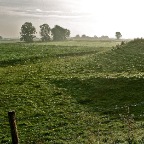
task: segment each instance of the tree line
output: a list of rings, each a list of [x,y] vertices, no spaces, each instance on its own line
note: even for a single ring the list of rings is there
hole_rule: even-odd
[[[64,28],[58,25],[55,25],[54,28],[51,29],[49,25],[47,24],[44,24],[40,25],[40,31],[39,33],[41,37],[41,41],[45,42],[52,41],[61,41],[66,40],[69,36],[70,38],[70,30]],[[22,41],[29,42],[33,42],[33,39],[36,38],[35,34],[37,33],[36,30],[36,29],[32,24],[31,22],[26,22],[21,26],[20,39]],[[85,34],[81,35],[83,36],[77,35],[74,37],[72,38],[77,39],[92,39],[90,38],[99,39],[109,39],[109,37],[108,36],[104,36],[98,37],[96,35],[93,37],[86,36]],[[123,35],[119,32],[116,32],[115,35],[116,39],[120,39],[122,36]],[[0,36],[0,40],[4,39],[2,38],[4,37]]]
[[[92,37],[88,36],[84,34],[80,36],[78,33],[75,37],[72,38],[77,39],[110,39],[108,36],[104,35],[103,35],[100,37],[99,37],[95,35]],[[116,39],[120,39],[122,36],[121,32],[116,32],[115,35]]]
[[[40,33],[39,31],[41,38],[41,39],[43,42],[54,41],[61,41],[66,40],[69,36],[70,38],[70,30],[64,28],[58,25],[55,25],[54,28],[51,29],[49,25],[47,24],[44,24],[40,25]],[[37,34],[36,29],[31,22],[26,22],[21,26],[20,39],[22,41],[29,42],[33,42],[33,40],[36,36],[35,37],[36,32]]]

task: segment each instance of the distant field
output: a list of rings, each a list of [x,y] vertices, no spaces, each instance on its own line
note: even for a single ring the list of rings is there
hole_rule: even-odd
[[[122,143],[131,142],[144,143],[144,109],[144,99],[143,95],[144,91],[144,40],[132,42],[116,47],[116,45],[120,45],[121,41],[68,41],[64,42],[34,43],[30,44],[22,43],[1,43],[0,46],[0,126],[0,143],[11,143],[10,131],[7,116],[7,112],[11,110],[15,110],[17,114],[17,120],[20,142],[25,144],[32,143],[36,144],[43,143],[54,143],[61,144],[70,143],[74,144],[81,143],[87,144],[104,143]],[[128,108],[130,111],[128,114]]]

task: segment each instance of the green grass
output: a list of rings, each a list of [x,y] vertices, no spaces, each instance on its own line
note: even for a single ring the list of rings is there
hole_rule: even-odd
[[[74,144],[79,143],[90,143],[94,144],[100,141],[100,143],[122,143],[126,142],[129,136],[134,139],[133,142],[142,143],[144,142],[144,136],[143,132],[144,124],[143,122],[144,118],[143,112],[144,100],[143,94],[144,90],[144,72],[143,61],[144,45],[143,41],[138,41],[136,44],[132,42],[127,43],[127,44],[115,47],[120,42],[112,41],[69,41],[65,42],[36,43],[30,44],[20,43],[4,44],[0,44],[0,127],[0,143],[11,143],[10,130],[7,116],[7,112],[11,110],[15,110],[17,115],[17,121],[20,140],[21,143],[70,143]],[[129,126],[128,122],[132,120],[131,115],[132,113],[135,121]],[[127,113],[127,105],[130,109],[130,114]],[[128,115],[130,117],[123,118]],[[129,130],[131,126],[133,130]]]

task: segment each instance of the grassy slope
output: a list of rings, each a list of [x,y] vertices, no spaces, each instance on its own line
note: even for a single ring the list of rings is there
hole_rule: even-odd
[[[118,139],[122,142],[127,138],[126,130],[127,124],[120,121],[118,114],[122,114],[126,113],[126,109],[123,105],[130,105],[130,112],[135,114],[135,119],[144,119],[139,115],[143,115],[143,105],[144,99],[142,95],[144,90],[143,85],[144,69],[142,64],[144,59],[142,54],[144,54],[143,43],[134,44],[130,43],[119,48],[111,50],[112,46],[114,46],[118,43],[112,42],[56,42],[58,43],[41,44],[43,43],[33,44],[1,44],[0,47],[0,80],[0,114],[1,124],[0,137],[1,143],[9,143],[10,137],[9,127],[7,117],[7,111],[15,109],[17,113],[19,134],[20,135],[21,143],[36,141],[40,141],[44,143],[94,143],[99,140],[98,133],[98,126],[100,133],[101,143],[105,141],[109,143]],[[137,128],[135,132],[135,138],[141,139],[142,135],[143,125],[137,124]]]

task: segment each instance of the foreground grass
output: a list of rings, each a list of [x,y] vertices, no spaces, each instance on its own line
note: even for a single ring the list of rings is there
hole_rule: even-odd
[[[139,52],[133,45],[118,49],[111,49],[118,43],[112,42],[65,42],[61,43],[54,43],[44,44],[40,43],[36,44],[0,44],[0,51],[1,57],[0,62],[0,114],[0,139],[1,143],[10,143],[11,141],[7,116],[7,112],[14,109],[17,113],[17,119],[19,135],[21,143],[95,143],[99,141],[101,143],[123,143],[130,140],[139,143],[143,143],[144,136],[143,131],[144,126],[143,119],[143,111],[144,99],[143,95],[144,87],[143,88],[144,78],[143,65],[141,65],[143,58],[141,55],[144,51],[142,48]],[[131,112],[128,114],[128,106]],[[142,43],[139,47],[143,47]],[[130,124],[128,123],[134,121]]]

